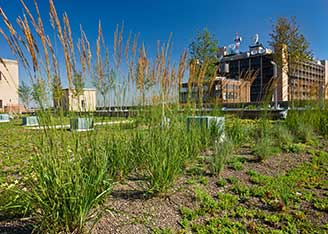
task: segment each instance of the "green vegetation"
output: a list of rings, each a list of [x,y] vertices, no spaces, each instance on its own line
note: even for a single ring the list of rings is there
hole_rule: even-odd
[[[210,161],[210,170],[212,174],[220,174],[224,168],[225,165],[231,155],[233,150],[233,146],[231,142],[228,139],[223,142],[217,145],[214,150],[214,154]]]
[[[182,230],[189,230],[196,233],[212,230],[219,225],[225,231],[251,232],[253,229],[261,233],[276,229],[289,230],[308,230],[316,231],[323,230],[324,226],[317,225],[308,219],[308,211],[301,207],[305,201],[319,215],[327,210],[326,200],[322,191],[328,187],[325,181],[328,154],[312,142],[300,143],[293,128],[288,122],[273,122],[265,120],[251,121],[240,121],[240,125],[253,126],[252,136],[247,142],[235,144],[227,139],[220,143],[216,142],[214,136],[200,128],[194,128],[187,132],[185,125],[184,116],[170,116],[170,125],[162,127],[159,120],[160,111],[153,109],[151,116],[140,118],[137,125],[119,126],[98,126],[94,132],[77,133],[55,129],[48,129],[45,136],[40,130],[31,130],[21,127],[18,120],[0,125],[3,134],[11,139],[10,144],[2,138],[1,145],[2,153],[1,166],[6,169],[1,173],[0,213],[9,217],[33,216],[39,230],[46,230],[50,224],[56,232],[86,231],[86,222],[92,226],[104,212],[102,204],[108,198],[114,185],[118,183],[127,183],[131,176],[137,179],[138,188],[149,198],[160,195],[166,197],[171,195],[176,182],[182,177],[187,177],[186,185],[195,188],[195,202],[193,206],[180,208],[181,218],[179,222]],[[283,157],[278,151],[294,154],[306,154],[312,159],[286,171],[279,169],[277,175],[265,175],[254,169],[248,169],[250,165],[262,164],[266,162],[248,162],[246,158],[238,153],[240,149],[247,149],[251,152],[258,147],[258,138],[271,139],[277,136],[284,144],[277,144],[281,141],[272,140],[268,145],[278,150],[265,159],[271,161]],[[156,233],[175,233],[174,229],[165,229],[154,226]],[[221,192],[208,192],[206,187],[211,186],[212,180]],[[204,159],[200,155],[209,148],[212,153]],[[326,144],[326,139],[312,139]],[[244,181],[235,175],[242,172]],[[229,176],[224,176],[227,170],[234,172]],[[52,123],[58,123],[58,118],[52,117]],[[258,160],[258,156],[254,151],[253,158]],[[211,176],[206,175],[206,171],[211,172]],[[255,204],[263,209],[255,209]],[[249,219],[259,220],[251,223]],[[19,145],[14,150],[13,145]],[[208,138],[205,142],[203,136]]]
[[[326,231],[325,226],[312,223],[308,217],[312,214],[307,214],[305,210],[299,205],[308,202],[318,210],[323,212],[327,210],[327,201],[326,197],[317,196],[312,188],[316,187],[327,186],[324,178],[327,174],[325,167],[317,167],[317,164],[326,165],[328,161],[328,154],[317,152],[317,156],[314,157],[311,162],[307,162],[289,171],[286,175],[270,176],[264,176],[253,170],[247,172],[253,185],[248,186],[240,182],[234,182],[229,191],[215,195],[211,195],[203,189],[196,188],[195,195],[199,205],[192,209],[188,208],[181,208],[183,230],[190,230],[194,233],[206,233],[210,232],[217,233],[247,233],[251,232],[264,233],[275,233],[279,230],[287,233],[296,231],[318,233]],[[248,207],[256,201],[257,206],[261,206],[261,209]]]
[[[155,59],[151,60],[144,44],[138,45],[138,35],[130,35],[124,40],[123,26],[117,28],[114,34],[113,56],[109,56],[99,22],[96,52],[92,57],[90,44],[81,26],[78,44],[74,45],[67,13],[59,19],[52,0],[50,0],[50,23],[55,37],[46,34],[35,2],[36,18],[23,3],[25,17],[18,17],[17,26],[13,26],[1,10],[1,15],[7,29],[2,32],[14,54],[19,58],[31,77],[31,89],[22,84],[19,97],[28,105],[30,94],[40,109],[36,112],[41,125],[39,130],[21,127],[18,119],[0,126],[0,183],[0,226],[3,219],[7,223],[30,220],[36,233],[80,233],[91,232],[104,215],[108,215],[101,225],[115,225],[121,226],[137,224],[154,233],[240,233],[297,232],[324,233],[327,229],[326,221],[327,201],[327,171],[328,155],[327,151],[328,119],[327,110],[322,106],[306,111],[290,111],[285,121],[273,121],[264,116],[258,120],[242,120],[226,114],[224,133],[214,125],[207,128],[196,124],[187,129],[186,117],[199,115],[192,102],[184,106],[177,104],[176,92],[181,85],[185,71],[189,68],[189,85],[203,86],[207,79],[215,77],[215,68],[217,44],[208,31],[197,36],[195,42],[191,44],[191,61],[187,64],[187,51],[183,52],[177,67],[171,60],[170,36],[167,43],[159,44]],[[127,103],[126,93],[128,88],[136,108],[133,122],[126,124],[96,126],[94,131],[76,132],[52,126],[68,124],[71,118],[86,117],[105,122],[121,118],[94,117],[88,112],[66,113],[61,107],[61,73],[66,75],[68,83],[79,103],[81,93],[88,80],[95,84],[105,105],[109,96],[117,107]],[[306,41],[297,32],[294,39],[299,39],[307,52]],[[277,31],[282,27],[295,27],[280,19]],[[49,97],[53,97],[58,104],[52,110]],[[52,43],[59,47],[60,55],[55,53]],[[65,61],[65,68],[58,65],[57,61]],[[214,111],[209,115],[220,116],[224,114]],[[152,222],[157,214],[161,222]],[[58,43],[52,39],[58,37]],[[279,34],[272,36],[279,39]]]
[[[49,138],[44,137],[38,145],[38,153],[32,156],[31,165],[31,175],[26,184],[29,189],[23,194],[23,198],[31,205],[31,211],[39,211],[35,215],[39,224],[38,229],[45,230],[51,226],[54,233],[63,232],[84,232],[86,222],[93,219],[99,215],[100,210],[94,209],[103,199],[109,192],[111,188],[111,182],[108,171],[110,166],[109,159],[103,149],[104,142],[101,138],[90,135],[85,136],[82,140],[80,136],[72,135],[73,139],[70,143],[60,135],[55,135],[50,138],[52,142],[49,142]],[[49,131],[48,134],[56,134]]]
[[[215,36],[211,34],[207,28],[202,31],[197,33],[196,38],[191,42],[189,46],[190,50],[190,60],[198,60],[199,63],[208,63],[207,69],[205,73],[206,78],[208,79],[212,77],[216,72],[216,64],[218,61],[217,53],[218,43],[217,39],[215,39]]]

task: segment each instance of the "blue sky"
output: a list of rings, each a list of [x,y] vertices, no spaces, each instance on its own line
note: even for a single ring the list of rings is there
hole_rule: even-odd
[[[315,57],[322,59],[328,59],[328,0],[235,0],[231,1],[225,0],[154,0],[91,0],[54,0],[59,15],[65,11],[68,13],[75,38],[78,37],[79,24],[82,24],[92,44],[96,41],[98,20],[101,20],[106,41],[111,47],[113,35],[116,25],[124,21],[125,27],[125,32],[140,32],[142,38],[150,51],[156,49],[157,40],[166,41],[171,31],[173,35],[173,52],[175,58],[188,46],[197,31],[206,27],[217,37],[220,46],[228,45],[233,42],[236,31],[244,38],[240,50],[246,50],[251,41],[251,37],[258,32],[262,43],[267,44],[269,31],[271,31],[273,22],[280,16],[295,16],[302,32],[303,32],[310,43],[311,48],[314,52]],[[12,21],[23,12],[18,0],[0,0],[0,5]],[[0,56],[6,58],[14,58],[2,37],[0,36]],[[39,5],[44,22],[48,23],[48,0],[38,0]],[[25,0],[27,4],[32,5],[33,1]]]

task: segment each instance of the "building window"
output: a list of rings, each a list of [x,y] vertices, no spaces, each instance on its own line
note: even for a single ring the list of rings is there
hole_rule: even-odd
[[[4,101],[0,100],[0,109],[4,108],[3,107],[3,102]]]
[[[81,106],[82,110],[85,110],[85,101],[83,100],[81,100]]]
[[[2,79],[2,72],[0,70],[0,82]]]

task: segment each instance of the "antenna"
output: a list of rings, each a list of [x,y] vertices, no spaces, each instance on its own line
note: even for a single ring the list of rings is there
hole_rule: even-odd
[[[240,44],[242,40],[242,37],[239,36],[238,32],[236,32],[236,36],[234,40],[235,42],[235,49],[236,53],[239,53]]]
[[[259,35],[257,32],[253,37],[252,39],[254,44],[254,45],[258,45],[259,43]]]

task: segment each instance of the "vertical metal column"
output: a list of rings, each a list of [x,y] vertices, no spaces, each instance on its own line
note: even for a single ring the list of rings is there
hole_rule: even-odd
[[[277,78],[278,77],[277,72],[277,64],[273,61],[271,61],[271,63],[273,66],[273,79],[275,79],[275,83],[274,98],[274,108],[277,109],[278,107],[278,93]]]

